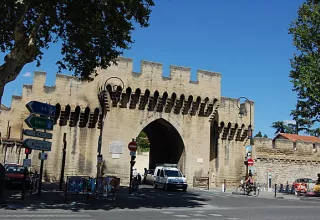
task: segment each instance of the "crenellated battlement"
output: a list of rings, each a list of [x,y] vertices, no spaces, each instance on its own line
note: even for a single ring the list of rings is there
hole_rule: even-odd
[[[140,72],[133,72],[133,60],[129,58],[119,57],[117,60],[117,66],[113,65],[106,70],[99,69],[98,72],[100,76],[100,79],[103,83],[109,76],[118,76],[126,82],[130,88],[132,83],[137,87],[143,90],[152,88],[152,86],[168,88],[172,88],[172,90],[180,89],[181,90],[189,91],[194,94],[199,95],[205,94],[211,98],[213,94],[217,97],[220,97],[221,91],[221,74],[217,72],[202,70],[196,70],[196,81],[191,81],[192,72],[191,68],[182,66],[170,65],[169,74],[166,78],[164,75],[165,70],[162,63],[144,60],[140,61]]]
[[[256,158],[269,158],[269,157],[273,158],[294,159],[294,160],[306,158],[310,160],[320,160],[320,143],[316,143],[301,141],[301,140],[293,142],[293,141],[286,139],[280,139],[258,138],[254,138],[254,146]]]

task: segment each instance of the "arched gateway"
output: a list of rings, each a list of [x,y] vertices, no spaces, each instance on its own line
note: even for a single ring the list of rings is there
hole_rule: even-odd
[[[141,73],[133,73],[133,60],[126,58],[118,58],[118,66],[112,66],[106,70],[98,70],[99,76],[92,82],[81,82],[76,78],[60,74],[56,74],[56,82],[54,86],[45,86],[46,74],[42,72],[35,72],[33,85],[23,85],[22,96],[13,96],[11,108],[1,107],[0,127],[2,136],[2,146],[0,152],[0,158],[8,162],[21,162],[24,155],[21,149],[21,128],[26,126],[23,121],[29,114],[24,105],[32,100],[47,102],[57,106],[52,143],[52,149],[45,164],[46,179],[58,180],[60,173],[63,137],[66,133],[67,146],[66,175],[96,175],[97,154],[99,134],[103,137],[101,151],[105,165],[104,173],[116,175],[122,179],[122,183],[127,182],[130,168],[129,164],[130,156],[126,145],[143,130],[147,135],[151,143],[150,154],[150,169],[158,163],[170,162],[177,163],[191,184],[194,176],[208,176],[212,185],[219,185],[225,178],[229,182],[235,183],[244,173],[243,161],[250,117],[253,125],[253,111],[239,119],[237,99],[221,97],[221,77],[219,73],[197,70],[197,81],[190,81],[191,69],[184,67],[170,66],[170,74],[167,78],[162,75],[162,64],[146,61],[141,61]],[[32,164],[36,169],[39,165],[36,151],[32,154]],[[248,101],[244,106],[249,109]]]

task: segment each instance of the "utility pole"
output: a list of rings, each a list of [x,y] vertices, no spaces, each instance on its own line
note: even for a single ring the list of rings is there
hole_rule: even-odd
[[[62,163],[61,170],[60,179],[59,188],[61,192],[63,187],[64,173],[65,168],[66,152],[67,143],[66,138],[66,133],[64,133],[63,140],[63,148]]]

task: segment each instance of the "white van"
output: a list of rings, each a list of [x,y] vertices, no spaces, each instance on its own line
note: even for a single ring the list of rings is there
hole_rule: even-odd
[[[176,164],[163,164],[165,165],[160,165],[156,167],[154,174],[154,188],[156,188],[160,187],[166,189],[164,190],[175,189],[181,189],[185,192],[187,189],[188,185],[187,185],[185,176],[181,173]]]

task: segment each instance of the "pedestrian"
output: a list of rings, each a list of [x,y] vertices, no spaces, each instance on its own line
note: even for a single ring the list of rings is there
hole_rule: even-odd
[[[132,184],[132,191],[134,194],[138,194],[139,186],[139,182],[138,175],[134,176],[136,177],[133,177]]]
[[[146,179],[148,172],[147,168],[144,168],[143,182],[144,183],[146,183]]]

